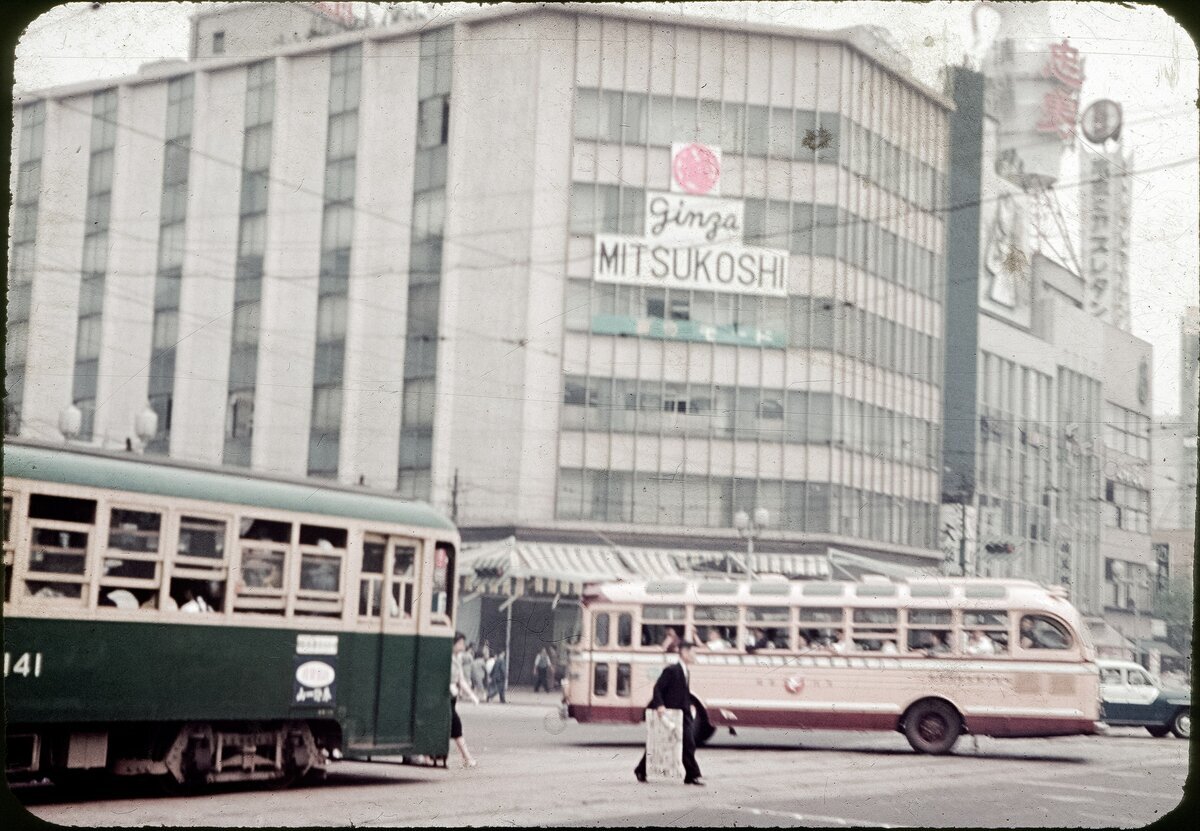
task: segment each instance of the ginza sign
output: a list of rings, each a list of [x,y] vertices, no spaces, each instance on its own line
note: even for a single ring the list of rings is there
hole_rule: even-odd
[[[645,237],[597,234],[594,243],[593,278],[599,282],[782,297],[787,295],[788,251],[744,246],[744,205],[737,200],[673,193],[647,192],[645,199]]]

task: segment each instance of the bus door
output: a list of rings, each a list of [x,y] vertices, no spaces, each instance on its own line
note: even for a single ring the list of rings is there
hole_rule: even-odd
[[[634,608],[607,608],[591,611],[591,654],[590,677],[580,680],[588,686],[588,705],[602,707],[627,706],[631,695],[632,672],[631,655],[634,639]]]
[[[375,661],[375,715],[374,745],[381,746],[410,743],[413,735],[413,708],[416,695],[416,611],[417,563],[420,541],[410,538],[369,534],[364,541],[364,581],[368,577],[366,566],[367,561],[379,567],[376,611],[380,625]]]

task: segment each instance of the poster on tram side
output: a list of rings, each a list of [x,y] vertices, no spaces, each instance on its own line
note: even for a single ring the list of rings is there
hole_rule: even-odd
[[[682,761],[683,739],[683,711],[668,708],[665,715],[660,717],[655,709],[647,709],[645,717],[647,728],[646,751],[647,764],[646,771],[648,781],[682,781],[685,773]]]

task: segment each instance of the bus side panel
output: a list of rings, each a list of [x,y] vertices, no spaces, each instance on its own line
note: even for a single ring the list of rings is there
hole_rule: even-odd
[[[415,639],[415,709],[413,715],[413,736],[412,741],[414,753],[436,756],[445,756],[449,750],[450,716],[450,703],[449,690],[452,643],[450,637],[431,637],[426,636]]]
[[[5,650],[14,665],[27,652],[38,671],[27,674],[11,671],[4,681],[9,723],[49,723],[71,721],[159,721],[293,718],[296,631],[279,629],[114,621],[14,618],[5,621]],[[308,707],[305,717],[331,717],[331,707]]]

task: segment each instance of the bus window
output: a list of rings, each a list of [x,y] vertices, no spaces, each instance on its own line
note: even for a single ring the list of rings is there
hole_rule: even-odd
[[[608,613],[598,613],[593,616],[592,637],[592,646],[607,646],[609,641],[609,627],[610,623]]]
[[[701,640],[701,645],[710,650],[717,651],[736,649],[739,644],[737,628],[738,611],[736,606],[696,606],[693,611],[693,618],[698,636]]]
[[[854,609],[852,614],[853,630],[852,638],[855,649],[868,652],[898,653],[898,613],[897,609],[860,608]]]
[[[593,693],[598,696],[605,696],[608,692],[608,683],[609,669],[608,664],[603,663],[599,663],[594,666],[593,689]]]
[[[1008,615],[1007,611],[964,611],[963,616],[964,652],[971,655],[1006,654],[1009,648]]]
[[[616,691],[616,695],[620,697],[629,697],[631,693],[631,665],[627,663],[622,663],[617,665]]]
[[[455,551],[453,544],[445,542],[438,542],[434,554],[433,583],[431,598],[431,611],[436,615],[440,615],[448,619],[452,613],[454,599]]]
[[[952,621],[950,610],[922,610],[909,610],[907,614],[907,650],[921,652],[927,654],[944,654],[951,651],[952,639],[951,635]]]
[[[644,647],[660,647],[665,642],[668,630],[672,630],[682,639],[683,635],[684,607],[680,605],[648,605],[643,608],[640,645]]]
[[[789,620],[789,609],[785,607],[747,607],[746,612],[747,626],[749,627],[748,650],[753,651],[775,649],[788,649],[790,645],[788,624]]]
[[[1060,624],[1051,618],[1039,615],[1026,615],[1021,618],[1020,627],[1020,646],[1024,649],[1067,649],[1071,648],[1073,641],[1069,632]]]
[[[618,646],[631,646],[633,638],[633,618],[631,613],[622,613],[618,615],[617,629],[618,627],[617,638]]]
[[[394,551],[389,612],[392,617],[412,618],[413,608],[416,574],[416,547],[411,545],[397,545]]]
[[[178,540],[175,547],[174,564],[167,597],[163,601],[165,609],[177,609],[188,612],[219,611],[224,609],[228,565],[225,560],[227,520],[184,515],[180,517]]]
[[[364,537],[362,563],[359,582],[358,613],[360,617],[377,618],[381,616],[382,588],[384,581],[384,563],[387,544],[383,537],[369,535]]]
[[[797,610],[799,627],[797,649],[814,648],[829,648],[842,638],[844,614],[841,608],[802,607]]]

